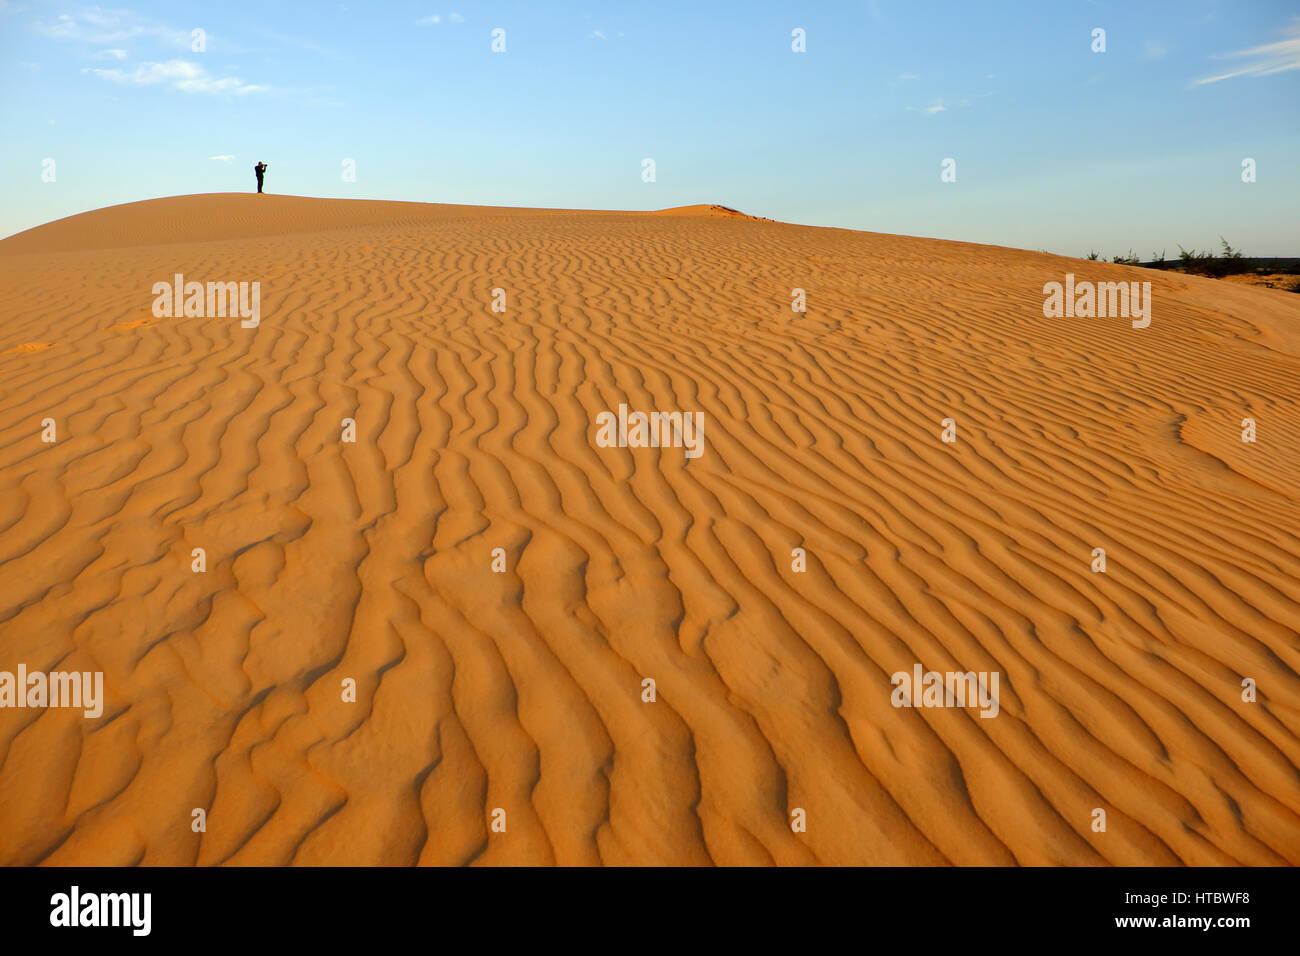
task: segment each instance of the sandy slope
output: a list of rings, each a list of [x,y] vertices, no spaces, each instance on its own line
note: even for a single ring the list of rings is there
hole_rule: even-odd
[[[65,710],[0,710],[0,863],[108,863],[1238,864],[1300,864],[1300,297],[1197,278],[992,247],[769,223],[705,207],[673,215],[548,211],[224,195],[148,201],[73,217],[0,242],[0,669],[102,669],[109,702],[98,722]],[[1043,319],[1041,286],[1065,275],[1152,282],[1153,325],[1135,331],[1126,319]],[[253,331],[224,318],[153,318],[151,286],[179,272],[194,280],[261,281],[263,324]],[[925,668],[1000,672],[1001,713],[891,707],[891,672]],[[703,411],[706,450],[597,448],[594,416],[623,402],[633,409]],[[808,314],[791,313],[792,287],[807,289]],[[1239,441],[1244,416],[1258,420],[1258,443]],[[207,573],[190,572],[192,548],[208,549]],[[58,443],[40,442],[42,418],[57,419]],[[493,287],[507,290],[507,314],[489,311]],[[957,444],[939,441],[943,417],[958,422]],[[641,702],[642,677],[657,679],[659,701]],[[489,832],[489,811],[506,809],[507,832]],[[1241,701],[1241,678],[1258,681],[1258,702]],[[1097,546],[1108,550],[1108,573],[1089,570]],[[808,552],[807,573],[790,570],[793,547]],[[206,833],[191,832],[194,807],[209,811]],[[807,833],[791,832],[794,807],[807,810]],[[357,420],[357,443],[339,441],[346,417]],[[495,547],[507,552],[508,572],[490,572]],[[357,703],[340,700],[346,677],[358,682]],[[1106,833],[1090,828],[1096,807],[1109,813]]]

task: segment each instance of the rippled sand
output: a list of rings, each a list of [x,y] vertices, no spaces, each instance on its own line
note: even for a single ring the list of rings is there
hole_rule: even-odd
[[[0,709],[0,864],[1300,864],[1300,301],[1271,290],[1004,248],[772,223],[711,206],[652,213],[506,209],[228,194],[147,201],[72,217],[0,242],[0,670],[102,670],[107,702],[98,721],[69,710]],[[1145,330],[1122,318],[1043,319],[1044,282],[1081,279],[1150,281],[1155,314]],[[151,286],[180,272],[189,280],[261,282],[261,326],[226,318],[154,318]],[[1000,673],[1000,713],[891,706],[891,673],[925,669]],[[595,416],[619,407],[703,412],[705,450],[597,447]],[[1242,418],[1257,420],[1258,442],[1241,442]],[[807,314],[791,312],[793,288],[806,289]],[[192,549],[206,549],[207,572],[191,571]],[[58,441],[42,442],[42,419],[55,419]],[[940,441],[942,419],[956,422],[957,442]],[[356,443],[340,440],[344,418],[356,420]],[[1257,701],[1242,701],[1242,678],[1256,681]]]

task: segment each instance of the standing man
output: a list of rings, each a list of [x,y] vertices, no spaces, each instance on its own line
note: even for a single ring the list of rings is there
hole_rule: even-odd
[[[254,168],[257,182],[257,191],[260,195],[263,191],[264,175],[268,165],[260,161]]]

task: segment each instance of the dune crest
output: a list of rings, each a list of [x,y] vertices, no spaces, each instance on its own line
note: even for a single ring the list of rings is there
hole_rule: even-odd
[[[652,213],[652,215],[663,216],[708,216],[754,220],[760,218],[751,216],[732,208],[715,204],[696,204],[659,210]]]
[[[1295,864],[1300,863],[1300,508],[1293,479],[1300,473],[1300,305],[1273,291],[990,246],[778,224],[704,206],[650,213],[507,209],[220,194],[135,202],[57,221],[0,242],[0,670],[103,672],[103,717],[62,709],[0,708],[0,864]],[[1043,286],[1069,272],[1086,281],[1150,281],[1154,320],[1043,317]],[[260,325],[215,315],[154,316],[152,287],[179,274],[202,283],[260,283]],[[701,414],[702,453],[594,438],[602,412],[636,428],[620,409]],[[943,699],[969,675],[970,694],[996,689],[997,707],[955,706]],[[900,673],[917,705],[890,702]],[[1244,417],[1258,420],[1258,442],[1240,442]]]

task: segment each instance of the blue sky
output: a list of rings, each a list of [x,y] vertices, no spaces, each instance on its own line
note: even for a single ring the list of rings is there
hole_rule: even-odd
[[[102,7],[40,0],[0,0],[0,121],[5,131],[0,236],[99,206],[167,195],[254,189],[251,166],[269,162],[268,191],[302,195],[552,207],[645,209],[711,201],[785,221],[984,242],[1077,255],[1205,248],[1222,234],[1249,255],[1300,255],[1300,2],[1193,0],[1177,2],[749,2],[549,2],[145,3]],[[940,182],[945,158],[956,159],[957,182]],[[1241,162],[1256,160],[1257,182],[1241,182]],[[642,182],[642,159],[655,160],[656,182]],[[494,28],[505,29],[505,53],[491,52]],[[1092,52],[1094,27],[1105,29],[1106,52]],[[790,49],[795,28],[806,31],[806,53]],[[343,159],[355,161],[356,182],[343,181]],[[54,159],[55,181],[41,181],[46,159]],[[194,51],[194,29],[202,29],[205,49]]]

